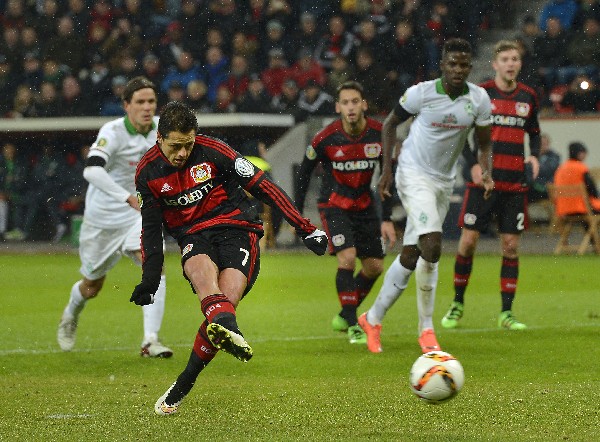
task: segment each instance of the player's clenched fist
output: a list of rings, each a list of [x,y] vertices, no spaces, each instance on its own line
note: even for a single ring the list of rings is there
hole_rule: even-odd
[[[328,243],[328,238],[325,232],[318,229],[302,239],[306,247],[316,254],[320,256],[324,255],[327,249]]]

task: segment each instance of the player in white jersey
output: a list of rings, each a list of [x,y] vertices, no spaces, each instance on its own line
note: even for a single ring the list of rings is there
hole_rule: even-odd
[[[433,328],[432,318],[438,277],[438,263],[441,253],[442,225],[448,209],[455,178],[456,164],[470,129],[475,126],[475,136],[480,148],[479,162],[483,171],[483,182],[487,195],[492,191],[494,184],[491,178],[491,102],[484,89],[466,81],[471,69],[472,52],[470,44],[462,39],[450,39],[444,45],[440,66],[442,73],[441,79],[422,82],[409,88],[384,121],[382,132],[384,159],[379,189],[382,198],[391,197],[389,190],[392,178],[392,150],[395,143],[397,126],[411,117],[415,116],[408,135],[400,150],[395,180],[398,192],[407,214],[407,219],[402,252],[386,272],[383,284],[373,306],[359,317],[359,323],[366,333],[368,350],[376,353],[382,351],[380,341],[381,323],[387,311],[399,297],[407,286],[411,273],[416,272],[419,343],[423,352],[440,350]]]
[[[134,179],[137,165],[143,154],[156,143],[158,119],[155,115],[157,107],[156,85],[144,77],[136,77],[129,81],[123,93],[123,103],[126,115],[103,125],[89,153],[84,171],[84,177],[90,183],[86,195],[84,217],[81,229],[79,253],[81,261],[80,273],[84,276],[72,286],[69,302],[64,310],[58,329],[57,340],[62,350],[69,351],[73,348],[79,317],[87,301],[98,295],[104,283],[106,275],[118,262],[123,255],[129,256],[139,267],[142,263],[140,238],[142,225],[140,209],[136,194]],[[165,277],[163,273],[153,304],[143,307],[144,336],[140,355],[152,357],[172,357],[172,351],[161,343],[158,337],[164,313],[166,290]]]

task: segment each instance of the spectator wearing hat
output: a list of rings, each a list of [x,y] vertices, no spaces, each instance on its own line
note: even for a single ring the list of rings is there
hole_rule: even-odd
[[[271,109],[270,104],[271,98],[265,89],[264,85],[259,74],[257,73],[253,73],[249,75],[249,80],[248,88],[239,101],[237,108],[237,112],[246,113],[269,113]]]
[[[231,93],[233,100],[238,104],[247,90],[249,82],[248,62],[245,57],[238,55],[234,55],[231,59],[230,71],[224,83],[228,88]]]
[[[315,58],[324,69],[330,71],[332,63],[335,54],[340,53],[353,63],[354,57],[354,52],[358,42],[354,35],[346,29],[346,24],[341,15],[335,15],[330,18],[327,32],[320,40],[315,50],[314,54]]]
[[[320,85],[324,85],[327,80],[327,74],[325,70],[313,57],[311,51],[307,48],[302,48],[298,53],[298,57],[296,62],[291,68],[291,78],[293,78],[302,90],[309,80],[313,80]]]
[[[3,115],[11,109],[12,105],[12,99],[14,96],[14,92],[17,86],[18,77],[13,65],[7,58],[5,55],[0,53],[0,115]]]
[[[200,64],[195,60],[191,51],[186,50],[182,51],[177,60],[177,65],[169,68],[163,80],[160,85],[161,87],[161,91],[166,94],[172,82],[176,81],[180,82],[183,88],[185,89],[190,81],[201,78],[203,77]]]
[[[99,114],[102,116],[123,116],[125,113],[122,96],[126,85],[128,81],[126,77],[118,75],[112,78],[111,83],[111,95],[104,99],[101,105]]]
[[[280,94],[273,97],[271,101],[271,111],[281,114],[287,114],[295,117],[299,115],[298,101],[300,92],[296,82],[292,79],[288,79],[283,82],[281,92]]]
[[[300,93],[298,101],[298,113],[296,116],[297,121],[303,121],[312,116],[327,116],[335,114],[335,105],[334,98],[330,95],[323,91],[321,85],[314,80],[310,79]]]
[[[269,60],[268,67],[261,73],[261,78],[266,89],[269,95],[272,97],[280,94],[283,82],[291,76],[291,72],[287,64],[283,51],[277,47],[269,51]]]
[[[582,142],[574,142],[569,144],[569,159],[559,166],[554,175],[554,182],[556,186],[564,185],[585,184],[587,191],[590,196],[590,202],[595,213],[600,213],[600,196],[596,184],[590,174],[589,169],[585,162],[587,155],[587,148]],[[556,215],[561,216],[583,213],[587,212],[583,201],[575,200],[572,198],[557,198],[556,205]]]

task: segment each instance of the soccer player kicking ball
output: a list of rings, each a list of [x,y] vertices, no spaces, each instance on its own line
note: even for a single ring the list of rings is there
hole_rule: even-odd
[[[492,65],[495,71],[495,78],[481,85],[487,92],[493,104],[493,162],[492,177],[496,185],[490,199],[484,200],[481,185],[481,171],[472,151],[467,148],[464,152],[473,179],[468,183],[458,224],[462,229],[455,264],[454,283],[455,297],[441,323],[444,328],[456,328],[464,313],[464,296],[471,275],[474,254],[481,232],[486,231],[494,215],[498,223],[502,253],[500,276],[501,310],[498,320],[498,327],[509,330],[524,330],[527,326],[512,315],[512,306],[516,292],[519,269],[518,249],[521,233],[528,227],[527,210],[527,193],[525,163],[531,164],[534,180],[539,172],[538,158],[541,142],[538,114],[538,99],[535,91],[516,80],[521,68],[521,56],[516,42],[502,40],[495,45]],[[528,133],[531,156],[525,158],[524,137]]]
[[[157,107],[156,85],[144,77],[137,77],[130,80],[125,87],[122,98],[126,116],[104,124],[89,152],[83,177],[90,183],[86,193],[85,209],[80,238],[79,254],[81,262],[80,272],[84,277],[72,286],[68,303],[63,312],[57,332],[57,341],[63,351],[70,351],[74,347],[78,322],[85,305],[100,293],[107,274],[125,254],[141,267],[140,236],[142,221],[134,184],[135,168],[143,154],[155,143],[158,118],[155,114]],[[155,304],[144,307],[143,314],[144,335],[140,353],[142,357],[172,357],[173,351],[161,343],[158,336],[164,315],[166,292],[165,278],[163,274],[155,292]]]
[[[475,126],[475,135],[480,147],[479,162],[483,172],[482,182],[487,194],[495,187],[490,175],[491,131],[491,102],[485,90],[467,81],[472,65],[472,52],[470,44],[462,39],[450,39],[444,44],[441,62],[441,79],[422,82],[409,88],[384,121],[382,133],[384,158],[379,190],[382,198],[390,197],[389,189],[392,181],[392,151],[396,138],[396,129],[399,124],[416,114],[408,135],[400,150],[395,180],[400,199],[407,212],[407,221],[402,252],[386,272],[382,287],[372,307],[359,317],[359,323],[367,335],[367,346],[372,353],[382,352],[380,341],[381,323],[387,311],[400,296],[407,285],[412,272],[416,272],[419,343],[423,352],[440,350],[434,331],[432,318],[438,277],[438,263],[441,254],[442,224],[447,212],[456,174],[456,164],[471,127]]]
[[[254,353],[236,324],[236,307],[243,296],[249,292],[258,275],[260,260],[259,239],[263,232],[262,221],[244,189],[264,203],[278,207],[308,248],[318,255],[325,254],[328,239],[324,232],[319,230],[300,214],[284,191],[266,177],[263,172],[222,141],[203,135],[197,135],[198,125],[195,115],[189,107],[179,102],[170,102],[164,108],[159,122],[157,144],[147,152],[139,163],[136,174],[136,184],[142,215],[142,234],[143,270],[142,281],[134,289],[130,301],[138,305],[151,304],[159,282],[164,258],[161,233],[163,228],[176,239],[181,250],[184,275],[199,299],[205,320],[200,325],[187,366],[168,390],[156,401],[155,412],[160,415],[168,415],[176,412],[183,399],[192,388],[199,374],[221,349],[246,363]]]

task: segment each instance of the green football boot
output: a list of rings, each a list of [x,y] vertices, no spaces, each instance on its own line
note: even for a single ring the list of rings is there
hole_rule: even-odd
[[[520,322],[512,315],[512,311],[508,310],[507,311],[503,311],[500,315],[498,319],[498,327],[504,329],[517,331],[520,330],[524,330],[528,327],[526,325]]]
[[[348,329],[348,322],[342,317],[339,314],[334,316],[332,320],[331,324],[333,331],[342,332],[346,332]]]
[[[458,324],[458,321],[462,318],[464,310],[464,306],[461,302],[453,301],[448,311],[441,321],[441,325],[445,328],[450,329],[456,328]]]

